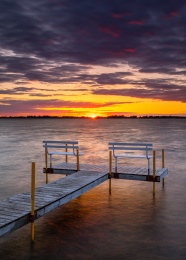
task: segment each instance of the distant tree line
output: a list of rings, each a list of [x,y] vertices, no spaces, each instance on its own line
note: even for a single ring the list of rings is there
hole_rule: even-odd
[[[154,116],[150,115],[142,116],[131,116],[117,115],[113,115],[111,116],[103,117],[99,116],[94,119],[114,119],[112,118],[121,119],[141,119],[146,118],[144,119],[161,118],[186,118],[186,116],[180,116],[170,115]],[[28,116],[0,116],[0,118],[26,118],[30,119],[35,118],[33,119],[37,118],[41,119],[42,118],[52,118],[69,119],[92,119],[89,117],[83,116],[79,117],[71,116],[50,116],[46,115],[42,116],[34,116],[30,115]]]

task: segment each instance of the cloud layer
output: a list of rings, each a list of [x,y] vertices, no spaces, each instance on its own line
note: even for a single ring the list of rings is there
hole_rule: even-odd
[[[150,1],[144,0],[117,0],[113,1],[101,0],[88,0],[84,1],[68,0],[33,0],[0,0],[0,7],[0,82],[3,86],[0,91],[0,96],[8,98],[12,95],[26,94],[30,96],[45,97],[51,94],[52,88],[45,93],[34,91],[34,87],[26,86],[30,82],[36,81],[46,84],[62,84],[77,83],[77,89],[81,84],[90,85],[86,89],[94,95],[111,95],[144,98],[151,98],[162,100],[186,102],[186,10],[186,2],[182,0],[154,0]],[[98,66],[107,67],[109,72],[97,71],[93,70]],[[6,83],[16,84],[13,89],[4,87]],[[53,94],[57,96],[56,89]],[[110,72],[113,67],[114,71]]]

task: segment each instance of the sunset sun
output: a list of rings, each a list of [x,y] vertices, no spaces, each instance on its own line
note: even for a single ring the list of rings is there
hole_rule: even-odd
[[[94,119],[98,116],[95,114],[91,114],[89,117],[93,119]]]

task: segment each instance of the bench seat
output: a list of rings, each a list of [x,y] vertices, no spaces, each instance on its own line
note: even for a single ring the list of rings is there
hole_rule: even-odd
[[[148,154],[152,151],[152,147],[153,145],[149,143],[132,143],[114,142],[110,142],[108,143],[109,147],[109,151],[110,149],[112,152],[112,154],[115,160],[115,171],[117,174],[117,170],[118,158],[143,158],[147,159],[148,163],[148,173],[150,173],[150,159],[154,157],[150,154]]]
[[[123,153],[125,154],[115,154],[115,157],[130,158],[144,158],[151,159],[153,156],[140,155],[128,153]]]
[[[71,155],[78,156],[72,152],[64,152],[54,151],[52,152],[48,152],[49,155],[55,155],[53,154],[60,155]],[[79,153],[79,156],[85,154],[83,153]]]
[[[48,167],[47,164],[48,160],[47,157],[49,154],[50,158],[50,168],[52,168],[52,156],[55,155],[64,155],[65,157],[66,163],[68,160],[68,156],[73,156],[77,157],[77,170],[79,167],[79,156],[83,155],[85,153],[81,153],[79,152],[78,141],[55,141],[50,140],[46,141],[43,141],[43,146],[45,149],[45,160],[46,168]],[[57,152],[56,148],[59,149]]]

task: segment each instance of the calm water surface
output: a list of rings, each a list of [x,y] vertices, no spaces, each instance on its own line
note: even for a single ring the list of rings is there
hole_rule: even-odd
[[[158,155],[161,155],[161,149],[165,148],[165,163],[170,172],[165,179],[165,187],[160,183],[156,183],[156,198],[152,197],[152,184],[144,182],[112,179],[112,194],[109,194],[107,181],[86,193],[46,215],[35,222],[35,241],[33,246],[30,242],[30,224],[0,238],[0,259],[108,259],[186,259],[186,209],[185,205],[186,195],[186,150],[185,146],[186,134],[186,119],[101,119],[97,120],[79,119],[0,119],[0,200],[30,190],[30,177],[31,161],[36,162],[36,187],[45,184],[45,175],[41,172],[44,165],[44,149],[42,145],[42,140],[79,140],[80,150],[86,154],[80,159],[80,163],[86,162],[104,164],[108,164],[108,141],[147,142],[153,143]],[[60,179],[61,175],[49,175],[49,181]],[[136,163],[143,167],[144,161],[135,161],[131,160],[128,164]],[[160,159],[158,159],[157,166],[161,167]]]

